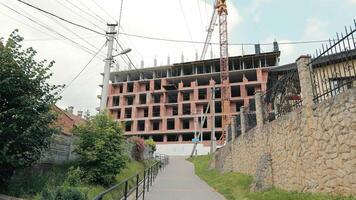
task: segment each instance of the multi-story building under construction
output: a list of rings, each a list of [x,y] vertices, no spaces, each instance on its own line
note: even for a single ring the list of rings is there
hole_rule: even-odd
[[[202,117],[209,103],[215,103],[208,111],[206,120],[202,127],[201,147],[205,146],[208,152],[211,138],[212,125],[215,124],[215,137],[219,140],[222,133],[221,101],[220,80],[220,69],[219,58],[199,61],[179,63],[170,65],[114,72],[110,73],[110,83],[107,107],[112,117],[118,121],[124,122],[125,136],[139,136],[146,139],[151,138],[159,144],[159,148],[178,154],[187,154],[192,148],[192,140],[201,129],[200,124]],[[254,101],[254,94],[256,90],[265,91],[267,82],[269,68],[274,67],[278,65],[280,53],[278,49],[278,44],[275,43],[273,52],[260,53],[258,47],[255,54],[241,56],[229,57],[230,116],[239,116],[240,106],[247,106]],[[215,100],[211,100],[213,96],[213,90],[215,94]]]

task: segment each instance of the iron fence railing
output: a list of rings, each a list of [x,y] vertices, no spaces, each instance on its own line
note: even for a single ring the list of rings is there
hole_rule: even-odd
[[[316,50],[316,54],[312,55],[312,59],[309,65],[313,88],[314,102],[321,102],[346,90],[356,85],[356,39],[355,41],[356,33],[356,22],[354,19],[354,25],[349,27],[350,28],[345,27],[345,33],[336,34],[336,39],[330,39],[327,44],[323,44],[321,49]]]
[[[155,153],[155,163],[149,167],[142,171],[137,173],[134,175],[115,185],[104,191],[94,198],[93,200],[122,200],[133,199],[137,200],[140,199],[144,200],[146,192],[148,192],[160,170],[163,170],[169,163],[169,157],[165,155]]]
[[[261,97],[262,100],[263,116],[265,122],[272,121],[281,116],[294,110],[302,105],[301,94],[300,96],[301,91],[298,70],[296,69],[291,69],[279,75],[278,79],[275,82]]]

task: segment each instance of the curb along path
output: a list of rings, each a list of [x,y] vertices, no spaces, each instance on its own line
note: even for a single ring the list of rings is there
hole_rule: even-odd
[[[184,157],[170,157],[170,163],[164,171],[159,174],[154,185],[150,189],[145,198],[145,200],[224,200],[223,196],[216,192],[211,188],[203,181],[195,175],[194,168],[193,164],[188,161],[186,161]]]

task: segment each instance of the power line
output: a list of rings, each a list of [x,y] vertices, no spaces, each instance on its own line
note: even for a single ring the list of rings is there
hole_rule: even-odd
[[[1,2],[0,3],[0,4],[16,13],[24,17],[34,23],[49,31],[58,35],[67,40],[68,40],[83,50],[90,54],[93,54],[93,51],[84,46],[79,43],[78,43],[53,29],[47,26],[46,24],[40,23],[40,21],[34,17],[33,16],[29,17],[23,14],[24,13],[26,13],[25,11],[21,11],[24,12],[22,13],[17,10],[16,10]],[[27,14],[29,15],[28,12]]]
[[[178,0],[179,2],[180,9],[182,13],[186,27],[191,40],[192,40],[192,36],[190,28],[186,18],[185,12],[184,12],[181,0]]]
[[[57,3],[69,10],[74,14],[80,17],[81,18],[85,19],[87,21],[91,24],[100,29],[103,30],[102,27],[101,27],[96,24],[91,21],[93,20],[86,19],[88,18],[81,16],[83,15],[78,14],[78,12],[76,12],[71,8],[64,4],[59,0],[55,0]]]
[[[105,23],[105,21],[103,21],[99,18],[96,17],[84,10],[79,7],[75,4],[69,1],[70,0],[65,0],[65,1],[73,6],[82,12],[96,20],[101,23]]]
[[[109,13],[102,7],[94,0],[92,0],[93,3],[107,15],[115,21],[118,21],[111,15],[109,14],[111,13]]]
[[[97,14],[87,6],[83,3],[82,2],[81,0],[77,0],[78,2],[90,12],[94,14],[98,19],[102,20],[102,21],[104,24],[106,20]]]
[[[66,85],[65,86],[60,92],[59,94],[62,94],[65,90],[66,89],[76,80],[89,65],[94,59],[101,51],[105,45],[107,43],[105,42],[102,46],[94,55],[89,61],[81,70],[70,82]]]
[[[61,17],[57,15],[50,12],[44,10],[33,5],[28,3],[21,0],[16,0],[28,6],[45,13],[61,20],[73,25],[87,30],[98,34],[106,36],[106,34],[102,33],[90,28],[84,26],[68,20]]]

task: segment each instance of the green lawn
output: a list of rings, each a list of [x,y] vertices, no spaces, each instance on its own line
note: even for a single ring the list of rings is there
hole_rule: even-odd
[[[9,182],[10,186],[8,191],[1,191],[4,193],[12,196],[21,197],[27,199],[31,199],[35,200],[40,199],[40,195],[41,191],[45,188],[54,188],[58,186],[62,186],[65,182],[67,174],[68,168],[74,164],[69,163],[68,164],[54,165],[48,170],[44,173],[39,174],[35,172],[33,175],[25,177],[24,181],[18,182]],[[138,161],[131,160],[126,167],[121,173],[117,175],[116,180],[118,183],[132,176],[138,172],[143,172],[143,170],[155,161],[136,162]],[[101,192],[105,190],[106,188],[96,185],[87,185],[84,184],[76,186],[76,188],[87,194],[88,199],[92,199]],[[118,190],[113,193],[112,195],[108,195],[104,200],[109,200],[114,196],[122,192]]]
[[[255,193],[249,192],[249,188],[252,181],[252,177],[244,174],[233,172],[225,173],[221,173],[214,169],[209,169],[209,163],[211,159],[211,156],[199,156],[192,158],[187,159],[194,164],[195,168],[195,172],[200,178],[206,182],[213,188],[218,192],[223,195],[228,200],[356,200],[356,198],[347,197],[326,196],[328,195],[296,192],[289,192],[278,189],[275,188],[264,192],[259,192]]]

